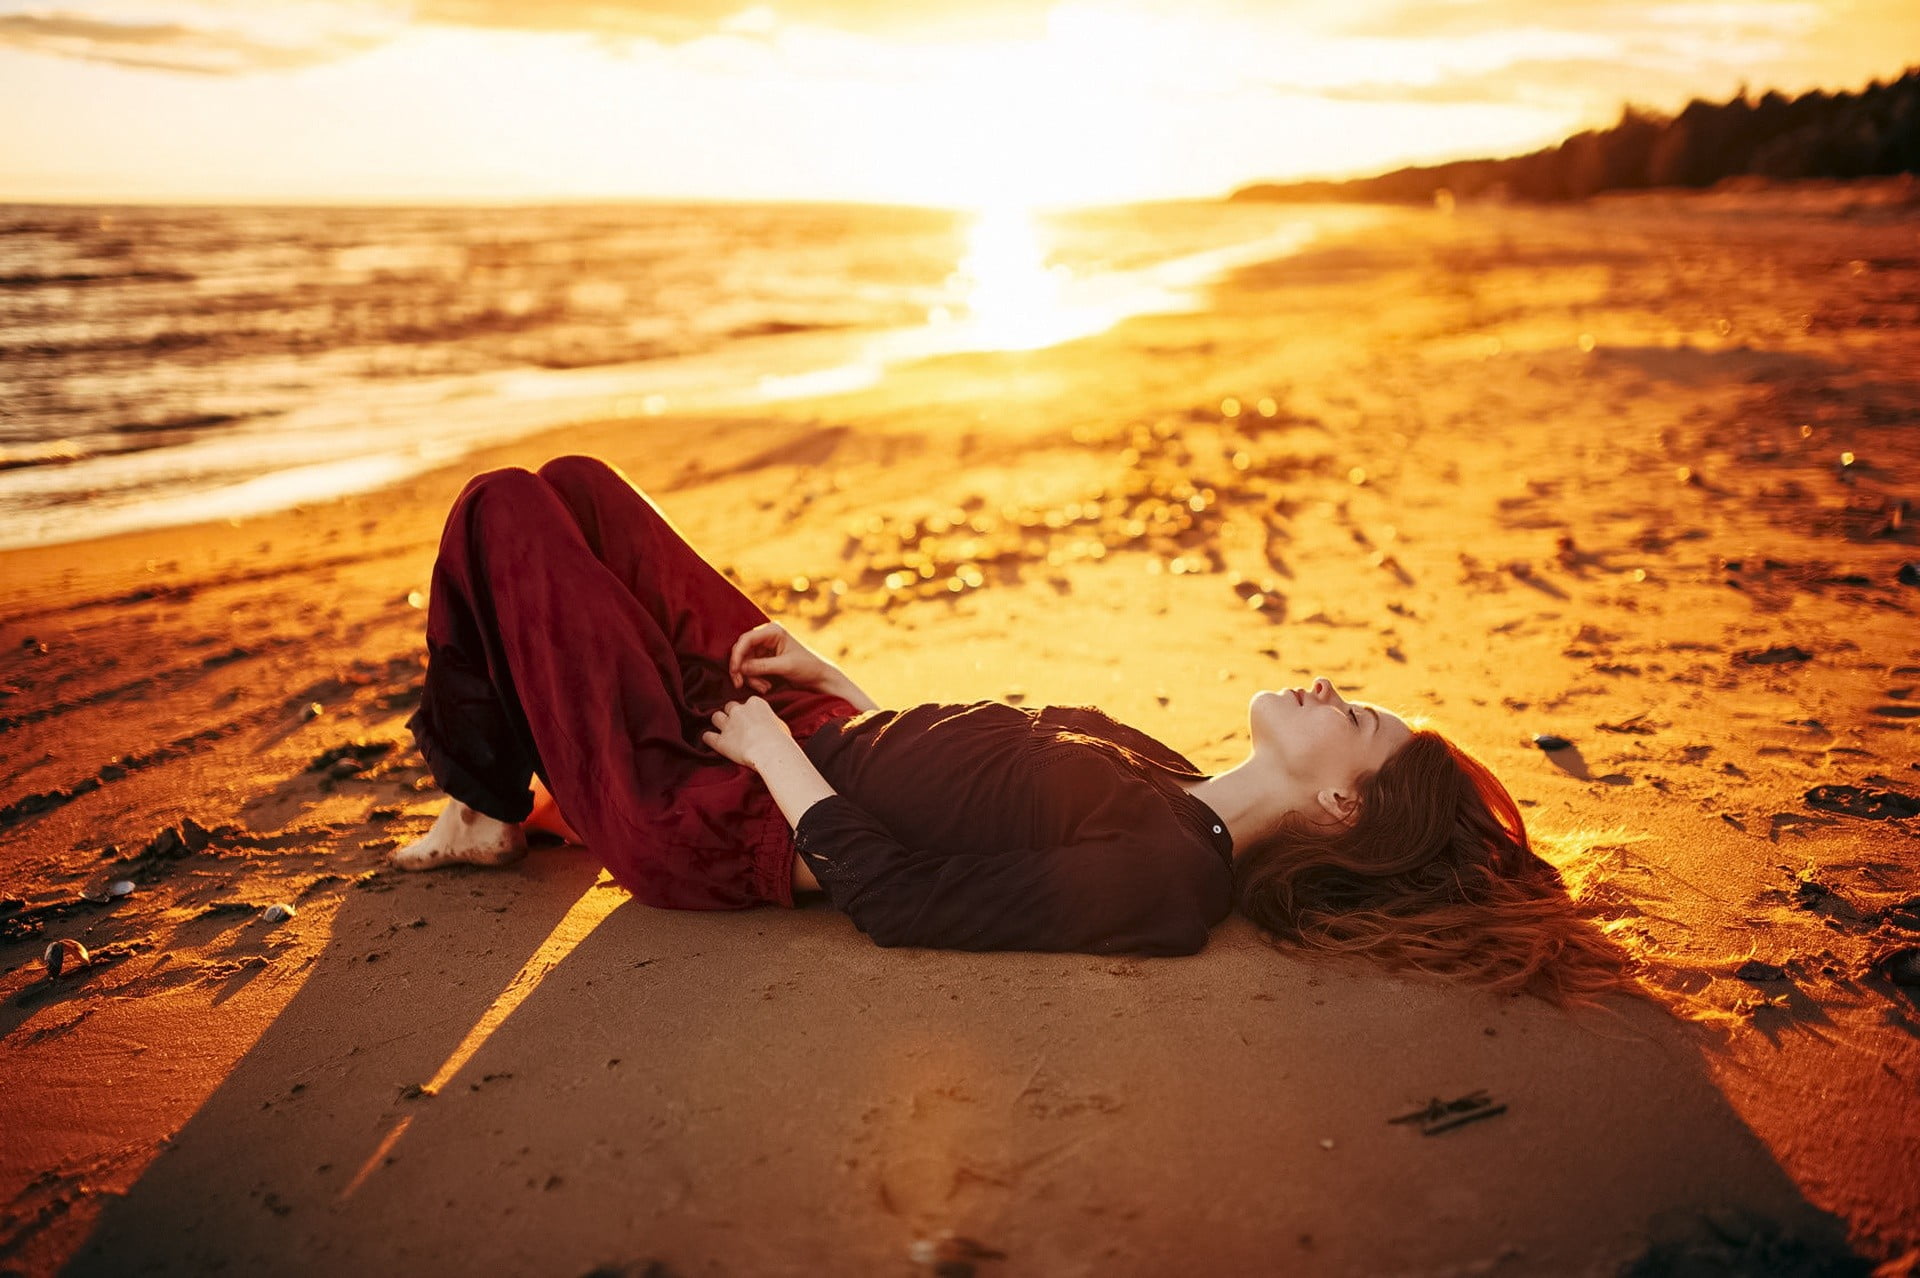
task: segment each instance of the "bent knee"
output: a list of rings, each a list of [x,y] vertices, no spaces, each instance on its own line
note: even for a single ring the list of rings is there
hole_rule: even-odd
[[[474,492],[514,491],[527,489],[530,484],[544,486],[538,475],[526,468],[518,466],[504,466],[477,473],[469,479],[459,495],[463,498]]]
[[[584,454],[568,454],[551,459],[540,467],[538,473],[540,478],[558,487],[575,486],[587,487],[613,482],[630,487],[634,487],[623,473],[600,457]]]
[[[456,517],[463,512],[467,521],[479,519],[490,523],[503,517],[509,520],[528,517],[557,502],[553,490],[535,473],[523,467],[507,466],[481,472],[468,481],[455,504]]]

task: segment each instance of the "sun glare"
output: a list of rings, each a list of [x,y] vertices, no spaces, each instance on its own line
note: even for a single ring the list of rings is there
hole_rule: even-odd
[[[968,232],[966,252],[949,282],[965,296],[960,346],[977,350],[1032,350],[1103,330],[1117,317],[1109,308],[1094,306],[1074,297],[1075,279],[1068,267],[1050,263],[1033,211],[1019,204],[997,203],[980,208]]]
[[[979,211],[968,234],[967,251],[958,266],[953,282],[964,289],[969,322],[976,327],[981,344],[993,349],[1031,349],[1055,343],[1069,318],[1060,299],[1066,268],[1048,265],[1030,211],[1017,205],[994,204]]]

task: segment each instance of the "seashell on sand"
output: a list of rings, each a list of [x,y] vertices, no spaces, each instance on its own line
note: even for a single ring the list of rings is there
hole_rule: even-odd
[[[83,944],[71,938],[62,938],[49,944],[42,955],[49,979],[56,979],[64,973],[81,969],[90,965],[91,957]]]

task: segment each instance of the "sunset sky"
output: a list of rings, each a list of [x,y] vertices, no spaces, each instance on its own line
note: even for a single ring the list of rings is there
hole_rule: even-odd
[[[1855,88],[1920,61],[1920,5],[1907,0],[798,0],[743,5],[722,0],[71,0],[26,6],[0,3],[0,199],[499,199],[693,197],[1050,204],[1215,195],[1257,178],[1366,173],[1401,163],[1523,151],[1614,118],[1628,99],[1664,109],[1739,89]]]

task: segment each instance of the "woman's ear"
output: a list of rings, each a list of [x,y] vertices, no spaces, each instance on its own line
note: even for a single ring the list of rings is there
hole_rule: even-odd
[[[1342,825],[1350,824],[1358,814],[1358,804],[1356,796],[1350,792],[1342,791],[1331,788],[1326,788],[1319,791],[1316,796],[1317,801],[1322,810],[1335,822]]]

